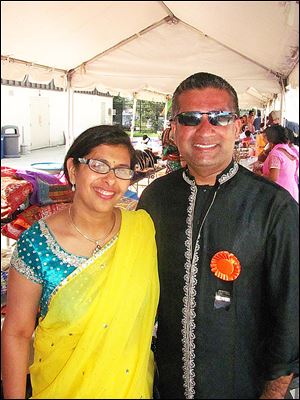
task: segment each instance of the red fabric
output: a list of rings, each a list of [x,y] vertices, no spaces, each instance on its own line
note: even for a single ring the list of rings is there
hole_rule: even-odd
[[[11,176],[1,176],[1,218],[8,218],[13,212],[17,210],[20,205],[24,203],[29,195],[33,190],[32,184],[24,180],[16,179]]]
[[[57,203],[45,206],[41,206],[33,205],[27,208],[26,210],[19,214],[15,220],[11,222],[4,225],[1,230],[1,234],[12,239],[17,240],[22,232],[29,228],[33,223],[40,219],[51,215],[69,206],[69,203]]]
[[[1,166],[1,177],[15,177],[15,174],[17,170],[9,167]]]

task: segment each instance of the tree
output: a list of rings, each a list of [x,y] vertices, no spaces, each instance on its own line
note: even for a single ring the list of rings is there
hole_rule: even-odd
[[[137,100],[136,114],[136,118],[135,125],[139,127],[141,131],[152,131],[157,132],[160,128],[162,131],[163,120],[162,113],[164,109],[164,103],[160,103],[156,102],[141,100]],[[133,103],[133,99],[130,99],[119,96],[115,96],[113,99],[113,107],[116,111],[116,115],[115,113],[113,123],[122,125],[126,129],[130,128],[129,118],[128,114],[132,115]],[[124,118],[125,113],[128,119]]]

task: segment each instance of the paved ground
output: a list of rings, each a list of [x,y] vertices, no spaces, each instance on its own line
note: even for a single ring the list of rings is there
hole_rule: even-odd
[[[17,169],[37,170],[31,166],[32,163],[47,162],[63,163],[65,155],[67,150],[65,145],[60,146],[52,147],[35,150],[32,150],[30,153],[22,155],[18,158],[3,158],[1,161],[1,166],[5,166]]]

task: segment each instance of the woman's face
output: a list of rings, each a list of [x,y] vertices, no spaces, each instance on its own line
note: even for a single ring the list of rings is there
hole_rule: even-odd
[[[71,157],[67,162],[70,181],[76,185],[73,203],[90,212],[109,212],[118,202],[127,190],[131,180],[124,180],[116,177],[114,171],[111,170],[107,173],[101,174],[91,170],[87,164],[81,164],[75,167]],[[102,160],[106,162],[111,168],[122,167],[130,168],[130,156],[129,151],[125,145],[108,145],[104,144],[96,147],[89,152],[84,158],[89,159]]]

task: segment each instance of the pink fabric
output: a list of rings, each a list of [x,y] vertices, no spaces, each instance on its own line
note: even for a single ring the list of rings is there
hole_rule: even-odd
[[[277,144],[270,152],[267,158],[263,164],[263,175],[269,175],[270,168],[275,168],[279,169],[279,176],[276,183],[280,185],[290,192],[297,202],[299,202],[299,194],[298,179],[297,172],[299,163],[299,159],[293,151],[288,144]],[[285,150],[292,156],[297,158],[293,160],[287,157],[285,153],[279,150],[280,148]]]

